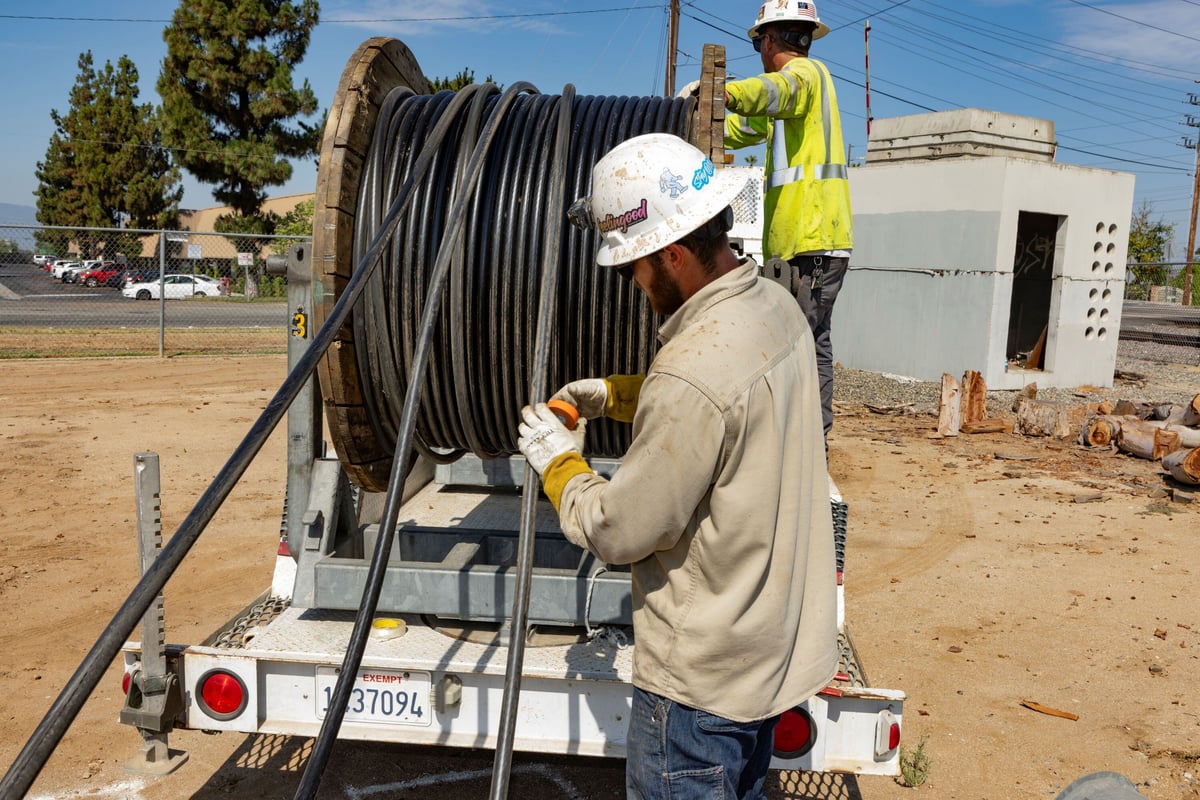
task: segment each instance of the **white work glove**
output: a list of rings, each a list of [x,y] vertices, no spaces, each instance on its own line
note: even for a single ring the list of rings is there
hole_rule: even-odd
[[[522,420],[518,429],[519,435],[518,446],[527,461],[540,476],[548,465],[561,455],[571,452],[581,453],[585,424],[581,419],[574,432],[568,430],[548,406],[544,403],[539,403],[533,407],[527,405],[522,408]]]
[[[573,405],[583,419],[592,419],[604,416],[608,398],[608,383],[602,378],[589,378],[575,381],[567,384],[558,390],[551,398],[565,401]]]

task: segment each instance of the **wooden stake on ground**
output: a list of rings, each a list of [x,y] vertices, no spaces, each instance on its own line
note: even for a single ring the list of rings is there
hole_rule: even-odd
[[[944,373],[942,377],[942,383],[939,407],[938,433],[944,436],[957,436],[960,430],[962,422],[961,397],[961,387],[956,378],[948,373]]]
[[[1011,432],[1012,428],[1010,424],[1001,419],[984,419],[973,422],[963,422],[961,429],[962,433],[973,434],[1000,433],[1007,433]]]
[[[983,421],[987,416],[987,385],[980,372],[972,370],[966,370],[963,376],[961,386],[961,401],[962,411],[961,415],[963,423],[973,423]]]

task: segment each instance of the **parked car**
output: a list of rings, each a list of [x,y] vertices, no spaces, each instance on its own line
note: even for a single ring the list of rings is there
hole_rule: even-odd
[[[52,277],[57,280],[61,280],[64,273],[67,269],[73,269],[81,266],[81,262],[67,259],[59,259],[54,262],[50,270]]]
[[[101,260],[95,259],[90,259],[79,262],[76,266],[65,268],[62,272],[60,279],[63,283],[74,283],[78,282],[78,276],[81,271],[91,269],[102,264]]]
[[[44,269],[48,269],[51,264],[55,261],[55,256],[47,254],[35,254],[33,257],[33,262],[35,265]]]
[[[123,280],[123,285],[142,282],[157,282],[159,277],[159,270],[140,269],[138,270],[127,270],[124,275]]]
[[[219,296],[225,293],[221,282],[216,279],[201,275],[167,274],[162,281],[163,296],[167,299],[201,296]],[[126,284],[122,291],[124,297],[138,299],[155,299],[159,297],[160,284],[157,280],[149,282],[141,282]]]
[[[125,272],[124,265],[109,261],[90,268],[83,269],[76,273],[74,282],[93,288],[100,286],[120,287],[124,283],[123,279]]]

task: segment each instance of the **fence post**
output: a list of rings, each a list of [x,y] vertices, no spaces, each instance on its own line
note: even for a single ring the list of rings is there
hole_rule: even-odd
[[[165,357],[165,282],[166,256],[165,252],[167,239],[166,231],[162,230],[160,234],[160,254],[159,289],[160,294],[159,301],[159,354],[160,358]]]

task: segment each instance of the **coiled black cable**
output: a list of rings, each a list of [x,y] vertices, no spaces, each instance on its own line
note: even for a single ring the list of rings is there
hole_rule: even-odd
[[[440,462],[471,452],[484,457],[515,452],[517,417],[527,395],[532,370],[537,293],[546,259],[541,235],[551,215],[565,215],[565,205],[590,190],[591,167],[613,146],[640,133],[663,132],[691,138],[693,98],[587,96],[573,98],[566,204],[547,207],[547,184],[553,173],[554,120],[562,97],[530,93],[518,96],[495,134],[452,267],[422,392],[414,448]],[[352,322],[366,412],[379,443],[394,443],[429,276],[468,157],[500,94],[494,85],[464,87],[450,131],[439,143],[427,177],[387,248]],[[656,320],[644,296],[612,270],[594,265],[598,234],[563,225],[557,321],[548,370],[550,388],[578,378],[644,372],[657,348]],[[429,133],[447,111],[453,92],[417,96],[405,89],[393,91],[382,105],[359,189],[353,261],[358,263],[397,191],[411,173],[412,163],[427,146]],[[629,426],[599,420],[588,426],[588,454],[618,458],[628,446]]]

